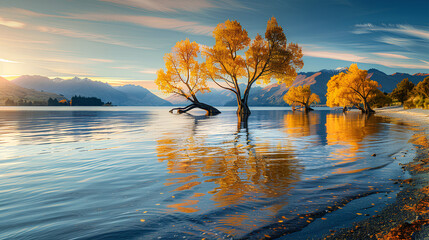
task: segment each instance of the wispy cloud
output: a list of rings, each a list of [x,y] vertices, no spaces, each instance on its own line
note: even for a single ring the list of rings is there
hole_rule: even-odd
[[[197,22],[191,21],[186,21],[178,19],[172,18],[167,18],[147,16],[120,15],[104,14],[97,14],[71,14],[66,18],[70,18],[82,20],[96,21],[111,22],[123,22],[130,23],[142,26],[151,28],[171,30],[185,32],[200,35],[211,35],[215,27],[201,24]]]
[[[231,6],[236,9],[237,8],[243,8],[248,9],[247,7],[240,3],[234,0],[223,0],[219,1],[211,0],[179,0],[181,1],[173,0],[99,0],[103,2],[108,2],[120,5],[125,5],[125,6],[138,8],[150,11],[167,12],[175,12],[179,11],[196,12],[201,11],[206,9],[217,8],[231,8]]]
[[[140,73],[149,74],[156,74],[156,73],[158,69],[157,69],[150,68],[146,69],[139,71]]]
[[[381,26],[370,24],[372,23],[368,23],[366,24],[359,24],[355,25],[356,29],[353,32],[357,34],[362,34],[379,31],[380,32],[387,32],[405,35],[422,39],[427,40],[429,40],[429,28],[417,27],[409,25],[398,24],[394,25],[379,25]]]
[[[84,39],[91,41],[97,42],[114,45],[129,47],[133,48],[146,49],[151,49],[151,48],[136,46],[116,40],[112,39],[109,37],[103,35],[91,33],[80,32],[68,29],[59,28],[44,26],[40,26],[36,27],[36,29],[41,32],[53,34],[60,35],[68,37]]]
[[[120,0],[99,0],[105,2],[109,2],[117,4],[122,5],[139,8],[151,11],[170,12],[175,12],[178,10],[193,12],[201,11],[202,9],[213,8],[217,6],[206,0],[183,0],[179,1],[175,0]]]
[[[377,39],[377,41],[388,44],[403,47],[407,47],[413,45],[414,43],[412,40],[403,38],[391,37],[385,36]]]
[[[0,58],[0,62],[9,63],[20,63],[20,62],[9,60]]]
[[[35,60],[39,61],[55,63],[60,63],[77,64],[82,63],[81,61],[75,60],[66,59],[54,58],[39,58]]]
[[[136,68],[138,67],[130,66],[114,66],[116,67],[112,67],[110,68],[116,69],[120,69],[127,70]]]
[[[0,25],[6,26],[12,28],[23,28],[27,25],[25,23],[12,20],[8,20],[1,17],[0,18]]]
[[[94,13],[80,14],[66,13],[59,15],[45,14],[18,8],[13,8],[9,9],[1,9],[1,10],[32,17],[44,17],[53,18],[72,19],[102,22],[118,22],[129,23],[150,28],[170,30],[189,33],[199,35],[211,35],[215,27],[206,25],[195,21],[188,21],[175,18],[169,18],[138,15],[116,14],[102,14]],[[138,4],[148,4],[152,6],[159,5],[159,2],[151,1],[138,1],[134,0],[126,1],[121,0],[117,2],[126,2]],[[165,6],[181,5],[185,5],[185,3],[175,1],[171,1],[171,3]],[[51,30],[50,32],[55,32],[59,33],[61,31],[55,31]],[[198,6],[199,2],[192,5]],[[71,35],[70,33],[62,33],[65,34]],[[191,2],[194,0],[186,0]],[[195,0],[196,3],[200,1]],[[76,33],[72,35],[76,36]],[[100,40],[100,37],[96,38]]]
[[[77,68],[69,68],[61,67],[55,66],[57,67],[51,67],[43,66],[43,68],[52,72],[53,73],[58,74],[62,74],[72,76],[80,76],[78,77],[84,76],[86,77],[93,76],[93,74],[88,72],[88,71],[76,69]]]
[[[303,53],[304,51],[304,56],[331,59],[360,63],[376,64],[392,68],[397,68],[420,69],[429,69],[429,64],[423,64],[417,63],[410,58],[398,54],[380,53],[378,55],[383,57],[394,58],[392,59],[385,59],[381,60],[379,59],[361,56],[354,53],[343,52],[339,51],[333,51],[329,50],[325,51],[321,50],[322,51],[313,51],[313,49],[323,49],[322,47],[313,45],[309,49],[304,48]],[[405,58],[408,62],[402,62]],[[403,60],[399,62],[398,60]],[[376,54],[378,53],[372,53]]]
[[[354,62],[359,62],[365,59],[365,57],[362,57],[354,54],[346,53],[342,53],[330,51],[317,51],[305,50],[304,48],[303,54],[304,52],[304,56],[316,57],[321,58],[326,58],[340,60]]]
[[[372,54],[383,57],[390,58],[405,59],[411,59],[408,57],[403,55],[390,53],[372,53]]]
[[[407,63],[388,61],[371,60],[366,62],[367,63],[372,63],[382,65],[388,67],[393,67],[413,69],[429,69],[429,64],[423,64],[411,63]]]
[[[419,59],[419,61],[420,61],[427,64],[428,65],[429,65],[429,61],[427,61]]]
[[[113,60],[109,59],[101,59],[95,58],[92,58],[88,59],[88,60],[96,62],[109,63],[115,62]]]

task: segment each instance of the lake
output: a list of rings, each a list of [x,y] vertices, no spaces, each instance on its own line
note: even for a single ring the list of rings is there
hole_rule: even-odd
[[[329,232],[330,227],[349,226],[352,222],[368,217],[394,198],[401,187],[391,180],[408,177],[398,164],[413,159],[413,147],[408,141],[413,133],[413,127],[391,119],[375,115],[369,117],[355,112],[344,114],[326,109],[319,109],[308,114],[293,112],[288,108],[252,108],[247,129],[238,129],[235,108],[220,108],[222,114],[210,117],[184,114],[178,115],[170,114],[167,107],[0,107],[0,239],[248,239],[276,238],[291,239],[318,237]],[[375,195],[366,209],[345,210],[355,202]]]

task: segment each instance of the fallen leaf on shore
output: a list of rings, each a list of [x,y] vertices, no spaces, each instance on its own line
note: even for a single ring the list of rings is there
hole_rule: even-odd
[[[411,224],[406,222],[396,227],[391,229],[388,234],[387,234],[377,239],[390,240],[411,239],[414,232],[419,231],[420,231],[422,226],[428,224],[429,220],[425,219],[426,220],[417,220],[412,223]]]

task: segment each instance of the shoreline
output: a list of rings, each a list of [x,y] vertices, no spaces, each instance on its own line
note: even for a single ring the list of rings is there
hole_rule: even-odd
[[[429,110],[415,109],[404,109],[401,107],[387,107],[385,108],[376,109],[376,115],[383,116],[395,119],[403,123],[411,124],[416,127],[414,135],[410,141],[416,149],[416,156],[410,163],[402,165],[402,168],[410,174],[411,178],[403,180],[398,180],[397,183],[403,185],[403,189],[398,193],[394,202],[386,206],[378,214],[358,222],[354,223],[352,227],[340,229],[324,236],[322,239],[422,239],[428,239],[429,235],[429,162],[428,153],[429,155],[429,142],[427,138],[429,133]]]

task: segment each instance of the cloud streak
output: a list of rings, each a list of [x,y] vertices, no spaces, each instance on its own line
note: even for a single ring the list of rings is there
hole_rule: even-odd
[[[139,73],[148,74],[156,74],[156,73],[158,69],[154,69],[148,68],[150,69],[146,69],[139,71]]]
[[[373,54],[378,56],[390,58],[405,59],[409,59],[411,58],[402,55],[389,53],[373,53]]]
[[[165,12],[165,13],[174,12],[184,11],[189,12],[198,12],[203,10],[216,8],[231,9],[241,8],[242,9],[249,9],[237,1],[231,0],[224,0],[220,1],[210,0],[179,0],[181,1],[173,0],[98,0],[104,2],[108,2],[129,7],[140,8],[148,11]]]
[[[429,69],[429,64],[424,64],[417,63],[411,62],[407,63],[403,62],[398,62],[394,60],[390,59],[383,59],[383,60],[366,57],[360,56],[356,54],[334,51],[313,51],[310,49],[303,49],[304,56],[330,59],[347,61],[352,62],[361,63],[376,64],[392,68],[397,67],[397,68],[420,69]],[[379,53],[380,56],[390,58],[403,59],[407,58],[407,60],[411,60],[411,59],[401,55],[395,54],[383,53]],[[321,48],[316,46],[315,48],[319,49]],[[422,61],[426,63],[428,62]]]
[[[21,63],[19,62],[5,59],[1,59],[0,57],[0,62],[9,63]]]
[[[187,21],[175,18],[155,17],[151,16],[118,14],[103,14],[95,13],[79,14],[67,13],[60,15],[44,14],[24,9],[14,8],[9,9],[1,9],[11,12],[32,17],[42,17],[55,18],[70,19],[103,22],[116,22],[129,23],[140,26],[157,29],[171,30],[199,35],[206,35],[211,36],[215,27],[202,24],[195,21]],[[137,2],[142,5],[143,1],[133,1],[132,2]],[[61,32],[52,30],[51,32]],[[100,40],[100,37],[96,38]]]
[[[151,49],[151,48],[136,46],[116,40],[112,39],[109,37],[103,35],[91,33],[80,32],[72,30],[67,29],[59,28],[44,26],[39,26],[35,28],[41,32],[64,36],[67,37],[85,39],[91,41],[103,43],[108,44],[134,48],[145,49]]]
[[[107,22],[121,22],[130,23],[141,26],[152,28],[160,29],[171,30],[190,33],[200,35],[211,35],[215,27],[211,26],[203,25],[197,22],[191,21],[186,21],[178,19],[172,18],[167,18],[147,16],[141,16],[110,14],[97,14],[71,14],[66,17],[67,18],[82,20],[94,21]]]
[[[305,57],[306,56],[321,58],[327,58],[331,59],[347,61],[354,62],[359,62],[366,58],[364,57],[358,56],[354,54],[346,53],[342,53],[326,51],[317,51],[305,50],[304,48],[303,52]]]
[[[108,63],[110,63],[115,62],[113,60],[109,59],[101,59],[95,58],[91,58],[87,60],[89,60],[95,62]]]
[[[27,25],[26,24],[21,22],[10,20],[5,19],[1,17],[0,18],[0,25],[1,25],[12,28],[19,28],[17,29],[23,28]]]
[[[196,12],[204,9],[217,7],[217,6],[206,0],[183,0],[179,1],[173,0],[99,0],[103,2],[108,2],[120,5],[123,5],[131,7],[139,8],[151,11],[168,12],[175,12],[179,10],[184,11],[192,12]]]
[[[409,25],[398,24],[396,25],[383,25],[379,26],[371,24],[372,23],[369,23],[365,24],[359,24],[355,25],[356,29],[352,33],[359,34],[363,34],[373,32],[388,32],[398,34],[405,35],[429,41],[429,29],[425,28],[419,28]]]

